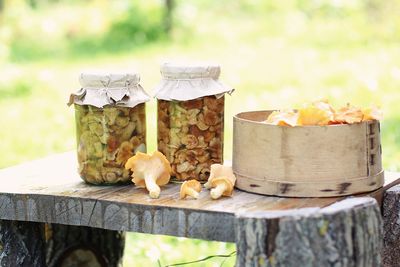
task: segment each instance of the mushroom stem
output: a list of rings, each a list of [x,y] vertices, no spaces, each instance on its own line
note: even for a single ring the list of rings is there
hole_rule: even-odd
[[[158,198],[160,194],[160,188],[156,183],[154,178],[153,175],[151,175],[147,174],[146,176],[145,174],[145,181],[146,187],[149,192],[150,197],[153,198]]]
[[[220,198],[225,191],[226,191],[227,187],[228,186],[224,183],[219,183],[215,188],[211,189],[210,194],[212,199],[216,199]]]
[[[211,187],[211,183],[212,182],[208,181],[204,184],[204,186],[206,189],[210,189]]]
[[[186,194],[196,199],[198,199],[199,195],[199,193],[195,190],[193,188],[187,187],[186,190]]]

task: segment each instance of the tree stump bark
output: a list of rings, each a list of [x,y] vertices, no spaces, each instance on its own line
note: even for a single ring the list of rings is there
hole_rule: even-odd
[[[394,186],[386,191],[384,195],[383,202],[383,240],[384,245],[383,252],[383,260],[384,266],[391,267],[400,265],[400,186]]]
[[[10,221],[2,220],[0,223],[0,266],[13,266],[40,267],[44,266],[55,267],[67,267],[71,266],[88,267],[112,267],[121,266],[125,240],[125,234],[122,232],[86,227],[73,226],[28,222]]]
[[[322,209],[316,208],[306,208],[294,210],[237,215],[236,228],[237,260],[236,265],[241,267],[250,266],[331,266],[339,267],[356,266],[381,266],[382,230],[382,221],[380,211],[375,199],[364,197],[366,198],[349,198]]]
[[[87,227],[72,226],[57,224],[46,224],[46,250],[47,266],[52,267],[66,267],[70,266],[89,267],[100,267],[121,266],[125,240],[125,235],[123,232]]]
[[[3,220],[0,220],[0,266],[5,266],[40,267],[45,266],[45,245],[43,237],[44,231],[44,227],[42,223],[23,222]]]

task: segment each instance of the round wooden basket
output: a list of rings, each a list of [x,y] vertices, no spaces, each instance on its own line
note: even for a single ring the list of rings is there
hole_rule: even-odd
[[[296,197],[325,197],[349,195],[376,190],[384,184],[384,173],[382,169],[381,158],[380,126],[378,121],[371,121],[348,125],[310,126],[289,127],[269,125],[262,123],[272,111],[255,111],[240,113],[234,116],[233,143],[233,154],[232,167],[237,178],[236,187],[245,191],[268,195]]]

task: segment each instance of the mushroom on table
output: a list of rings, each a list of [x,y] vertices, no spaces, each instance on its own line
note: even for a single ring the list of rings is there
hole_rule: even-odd
[[[135,185],[139,187],[146,188],[149,192],[150,198],[158,198],[161,190],[159,187],[165,185],[169,182],[170,178],[171,169],[170,164],[166,158],[161,152],[156,151],[151,155],[149,155],[141,152],[137,152],[137,154],[129,159],[128,160],[125,165],[125,169],[131,169],[133,178],[132,181]]]
[[[221,197],[222,196],[231,196],[233,191],[234,185],[234,183],[227,177],[216,177],[218,178],[214,178],[211,182],[211,188],[210,194],[212,199],[217,199]]]
[[[233,173],[232,167],[218,164],[211,165],[210,175],[208,180],[206,184],[204,185],[207,189],[211,189],[210,194],[212,199],[217,199],[223,196],[231,196],[233,191],[234,185],[236,181],[236,177]]]
[[[190,196],[196,199],[197,199],[201,190],[201,185],[199,181],[193,179],[193,180],[186,181],[181,185],[180,194],[180,198],[183,199],[187,197],[188,196]]]

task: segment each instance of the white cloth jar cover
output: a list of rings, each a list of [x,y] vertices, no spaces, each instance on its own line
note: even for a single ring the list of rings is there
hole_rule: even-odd
[[[220,97],[225,93],[232,93],[234,89],[224,84],[218,80],[220,73],[220,66],[209,64],[210,65],[202,64],[186,65],[170,63],[164,63],[161,67],[161,72],[162,80],[155,90],[155,98],[170,101],[174,100],[183,101],[195,99],[201,97],[214,95]]]
[[[149,96],[139,84],[140,78],[139,74],[134,73],[118,74],[104,74],[82,73],[79,79],[82,88],[70,96],[69,105],[73,103],[80,105],[91,105],[102,109],[104,106],[109,105],[124,107],[132,107],[150,100]]]

